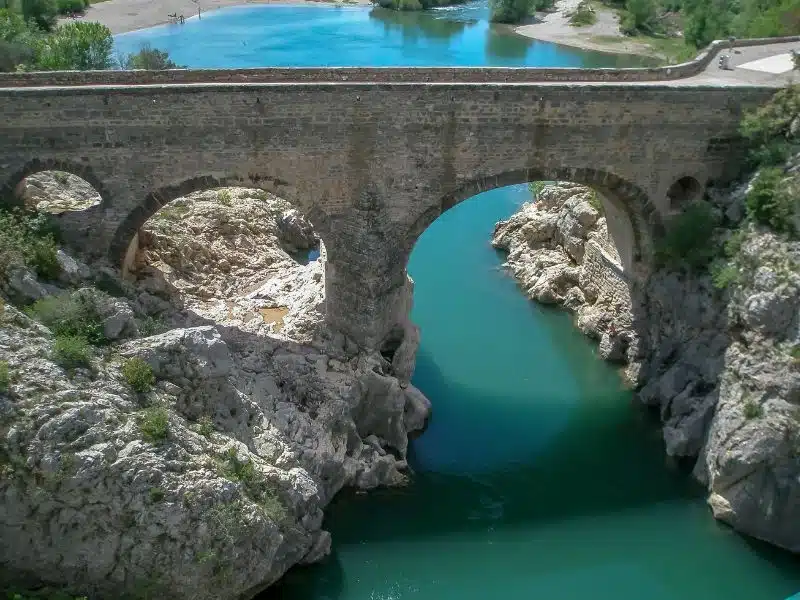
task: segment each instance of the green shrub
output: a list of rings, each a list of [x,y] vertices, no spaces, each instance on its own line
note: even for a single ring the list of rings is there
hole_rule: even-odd
[[[492,22],[509,23],[517,23],[530,14],[535,9],[531,0],[490,0],[490,19]]]
[[[544,181],[536,181],[527,183],[528,189],[535,200],[544,188],[549,183]]]
[[[761,170],[753,182],[746,198],[746,208],[748,216],[754,221],[769,227],[777,232],[792,235],[798,233],[795,229],[795,221],[800,210],[800,198],[797,194],[793,184],[785,175],[782,169],[774,167],[769,167]]]
[[[126,361],[122,367],[122,374],[126,381],[135,392],[144,393],[150,390],[155,382],[155,377],[152,369],[149,364],[140,358],[135,357]]]
[[[145,409],[139,419],[139,427],[144,439],[147,441],[155,443],[166,439],[169,431],[169,415],[167,409],[162,406],[153,406]]]
[[[152,48],[149,44],[145,44],[138,53],[129,55],[120,61],[121,68],[127,70],[160,70],[181,68],[169,58],[169,54],[167,52]]]
[[[151,487],[149,491],[149,496],[151,503],[155,503],[159,502],[163,500],[165,496],[164,490],[158,487]]]
[[[789,352],[790,356],[793,360],[796,363],[800,363],[800,344],[795,344],[790,350]]]
[[[90,367],[91,363],[91,357],[89,345],[87,341],[83,336],[75,335],[57,335],[54,344],[52,358],[55,363],[68,370],[72,370],[81,367]]]
[[[778,91],[767,103],[754,111],[746,114],[742,120],[740,131],[749,142],[752,166],[772,166],[784,163],[797,147],[798,141],[791,133],[791,123],[800,113],[800,87],[792,85]]]
[[[232,202],[232,196],[230,190],[224,189],[217,192],[217,198],[220,203],[226,206],[230,206]]]
[[[755,401],[751,400],[747,400],[743,407],[743,411],[745,419],[750,420],[754,419],[759,418],[763,415],[763,407]]]
[[[592,188],[590,188],[589,196],[588,200],[590,205],[600,214],[604,214],[604,210],[601,199],[596,191]]]
[[[160,319],[152,316],[148,316],[138,321],[137,325],[139,333],[143,337],[147,337],[160,334],[168,330],[168,328],[165,323]]]
[[[711,272],[713,285],[718,289],[725,289],[739,282],[740,276],[739,270],[735,263],[730,262],[728,263],[713,263]]]
[[[10,384],[10,380],[9,365],[7,361],[1,360],[0,363],[0,392],[4,392],[8,391]]]
[[[109,29],[100,23],[76,21],[59,26],[53,33],[40,39],[36,45],[37,53],[37,68],[44,70],[101,70],[111,68],[113,64],[112,53],[113,40]]]
[[[205,415],[201,416],[198,422],[198,432],[205,437],[209,437],[213,434],[214,430],[213,422],[209,416]]]
[[[35,302],[28,310],[29,315],[37,319],[50,328],[55,335],[68,336],[80,336],[93,345],[101,345],[107,342],[103,332],[102,319],[98,312],[97,304],[102,299],[104,294],[99,291],[95,290],[91,292],[73,293],[66,292],[59,295],[46,297]]]
[[[66,15],[71,15],[77,13],[83,13],[88,5],[84,0],[57,0],[57,9],[59,14]]]
[[[279,498],[275,493],[270,491],[262,493],[261,497],[258,501],[259,506],[261,507],[267,517],[276,523],[280,523],[286,520],[288,513],[286,508]]]
[[[60,273],[60,266],[58,262],[56,241],[57,231],[52,221],[48,216],[17,208],[12,210],[0,209],[0,275],[7,276],[11,268],[18,266],[29,266],[43,279],[54,279]]]
[[[671,218],[666,224],[666,230],[664,236],[656,242],[656,259],[659,265],[675,269],[686,267],[692,270],[702,270],[708,266],[714,254],[710,233],[718,224],[712,207],[706,201],[699,201],[691,204],[682,212]]]
[[[575,9],[569,16],[569,22],[571,26],[579,27],[593,25],[597,20],[596,14],[590,3],[585,0],[582,0]]]

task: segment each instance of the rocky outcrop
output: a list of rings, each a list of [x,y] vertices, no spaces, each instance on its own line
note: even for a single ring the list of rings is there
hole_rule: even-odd
[[[495,247],[509,251],[506,264],[528,297],[542,303],[559,305],[574,313],[578,327],[588,336],[599,341],[599,353],[604,359],[622,363],[634,359],[638,351],[638,338],[633,327],[632,303],[627,280],[619,263],[619,256],[609,237],[599,198],[592,189],[569,183],[558,183],[546,186],[538,193],[536,202],[526,204],[508,220],[499,222],[495,227],[492,243]]]
[[[322,326],[325,259],[299,263],[288,253],[315,244],[316,237],[302,218],[275,198],[232,190],[197,195],[170,206],[146,227],[137,283],[120,281],[108,267],[83,264],[63,254],[62,280],[45,284],[24,268],[4,286],[0,333],[0,360],[8,363],[11,385],[0,393],[0,559],[4,580],[47,582],[98,598],[145,597],[206,599],[251,597],[280,577],[291,565],[319,560],[330,550],[330,535],[322,529],[323,508],[344,485],[366,488],[404,483],[408,432],[424,427],[431,405],[419,391],[396,377],[392,363],[379,354],[366,354]],[[116,296],[91,291],[106,344],[91,349],[90,367],[66,369],[59,366],[53,333],[12,304],[9,290],[26,295],[26,302],[68,290],[76,298],[99,282]],[[156,383],[137,392],[122,371],[132,358],[146,362]],[[179,206],[180,220],[169,214]]]
[[[26,205],[30,208],[49,213],[56,214],[69,211],[83,210],[100,203],[101,199],[94,187],[82,178],[63,171],[45,171],[28,176],[21,184],[20,194]]]
[[[749,225],[743,232],[735,282],[725,293],[716,288],[710,276],[657,268],[643,286],[630,286],[615,257],[593,191],[570,183],[544,187],[536,203],[528,204],[509,220],[496,225],[493,244],[509,251],[507,265],[530,299],[561,306],[575,313],[577,327],[599,343],[600,357],[626,365],[625,375],[642,402],[660,410],[666,454],[694,462],[694,476],[709,487],[709,502],[715,516],[748,534],[800,553],[800,361],[800,244]],[[736,223],[742,219],[745,187],[713,193],[712,201],[721,223]],[[718,239],[731,234],[723,227],[712,236]]]

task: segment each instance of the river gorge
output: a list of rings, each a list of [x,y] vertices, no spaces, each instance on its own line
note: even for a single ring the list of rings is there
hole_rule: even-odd
[[[795,555],[737,533],[712,518],[705,500],[706,492],[688,473],[692,466],[666,457],[658,415],[642,406],[624,385],[619,367],[599,359],[597,346],[583,335],[566,312],[529,301],[504,265],[507,255],[491,246],[495,224],[511,217],[533,198],[525,184],[483,192],[444,213],[420,237],[407,269],[414,282],[412,319],[422,332],[412,384],[432,401],[432,415],[426,429],[413,435],[407,452],[411,474],[406,485],[369,490],[342,489],[325,510],[324,528],[332,534],[332,553],[316,564],[297,566],[257,597],[261,600],[481,600],[495,596],[507,600],[666,599],[783,600],[800,590],[800,564]],[[327,66],[499,66],[620,67],[646,65],[648,59],[585,52],[520,37],[503,27],[488,24],[486,4],[473,3],[420,13],[400,13],[360,6],[245,6],[204,13],[203,18],[116,35],[117,52],[132,53],[146,43],[169,52],[174,62],[190,67]]]

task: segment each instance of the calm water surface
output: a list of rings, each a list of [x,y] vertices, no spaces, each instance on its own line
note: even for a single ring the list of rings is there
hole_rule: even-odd
[[[286,5],[236,7],[203,14],[200,20],[192,18],[183,25],[169,24],[116,36],[116,50],[124,54],[135,52],[145,43],[169,52],[175,62],[185,66],[210,68],[278,66],[516,66],[615,67],[643,65],[643,58],[586,52],[518,36],[503,26],[492,26],[487,22],[488,10],[484,3],[472,3],[426,13],[393,11],[362,6]]]
[[[329,509],[326,525],[334,534],[334,553],[325,563],[293,571],[262,599],[306,600],[782,600],[800,589],[800,564],[796,559],[734,534],[711,519],[698,486],[666,464],[657,427],[621,388],[616,372],[596,358],[594,349],[574,328],[567,316],[527,302],[500,268],[503,259],[488,245],[493,223],[512,214],[529,196],[524,185],[484,193],[447,212],[424,233],[412,256],[409,271],[416,282],[414,318],[424,332],[414,381],[434,402],[434,416],[428,430],[412,443],[411,462],[416,472],[410,487],[359,495],[343,492]],[[427,14],[395,13],[359,7],[245,7],[209,13],[199,20],[117,36],[118,51],[133,52],[146,42],[169,51],[177,62],[190,66],[460,65],[632,66],[637,60],[582,52],[523,39],[485,23],[486,6],[469,5]]]

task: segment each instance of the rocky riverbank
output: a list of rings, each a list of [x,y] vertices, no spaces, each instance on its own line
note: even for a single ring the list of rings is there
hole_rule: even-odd
[[[322,529],[323,508],[344,485],[366,489],[405,482],[407,435],[426,423],[430,404],[382,355],[365,353],[324,329],[324,257],[305,263],[292,258],[318,243],[312,227],[283,202],[266,194],[236,188],[198,194],[171,204],[146,224],[135,282],[122,281],[108,265],[87,265],[59,249],[57,277],[47,281],[19,261],[6,265],[1,290],[0,365],[6,372],[0,391],[0,522],[2,581],[20,586],[44,582],[95,598],[249,598],[275,581],[292,565],[316,561],[330,550],[330,535]],[[64,209],[82,200],[62,193],[54,202]],[[28,178],[38,189],[53,187],[53,177]],[[62,189],[79,185],[71,176],[58,175]],[[78,353],[74,337],[92,342]]]
[[[646,285],[631,298],[629,285],[610,241],[600,201],[591,189],[570,184],[545,186],[535,203],[524,206],[515,216],[496,225],[492,244],[509,251],[507,265],[528,297],[540,302],[559,305],[575,313],[577,327],[599,342],[600,357],[625,365],[625,376],[641,401],[660,410],[666,453],[692,463],[694,476],[709,488],[709,504],[715,515],[744,533],[800,553],[800,250],[800,244],[755,225],[742,226],[737,240],[736,280],[725,289],[707,273],[691,273],[664,266],[652,273]],[[709,205],[718,222],[731,226],[742,221],[744,196],[752,181],[736,189],[712,192]],[[730,229],[720,226],[714,237],[731,237]]]

